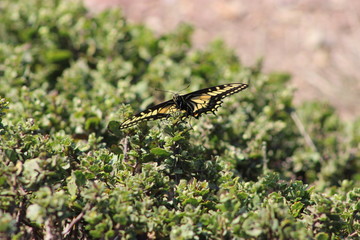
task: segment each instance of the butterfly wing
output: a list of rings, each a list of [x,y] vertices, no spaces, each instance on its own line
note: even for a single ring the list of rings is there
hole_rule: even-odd
[[[229,84],[226,84],[199,90],[182,96],[185,100],[190,106],[192,110],[192,113],[188,114],[198,119],[203,113],[211,112],[215,113],[218,107],[220,107],[222,103],[222,99],[233,94],[243,90],[249,86],[247,84],[239,83],[233,83]]]
[[[138,123],[143,121],[160,119],[169,117],[171,113],[178,111],[176,107],[176,105],[173,100],[169,100],[169,101],[164,102],[149,108],[135,115],[131,118],[125,121],[121,124],[119,128],[122,129],[130,127]]]

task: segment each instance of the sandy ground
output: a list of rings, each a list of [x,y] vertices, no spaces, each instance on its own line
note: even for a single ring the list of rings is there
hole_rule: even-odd
[[[87,7],[95,12],[110,7],[120,6],[129,21],[136,23],[143,23],[159,34],[171,31],[181,22],[191,23],[195,28],[195,33],[193,38],[195,47],[200,48],[212,41],[221,38],[231,47],[235,49],[244,65],[253,65],[259,58],[264,57],[264,68],[265,72],[278,71],[284,71],[293,75],[292,83],[297,89],[296,98],[297,102],[309,99],[319,99],[330,102],[338,111],[344,119],[353,119],[360,114],[360,1],[340,0],[247,0],[84,0]]]

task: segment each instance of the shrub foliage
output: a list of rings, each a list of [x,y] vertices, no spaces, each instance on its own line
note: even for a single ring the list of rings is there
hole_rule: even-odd
[[[350,122],[341,121],[332,107],[322,102],[309,102],[297,107],[293,103],[293,90],[288,86],[289,76],[281,73],[265,74],[261,72],[261,62],[256,66],[246,67],[239,61],[234,52],[218,40],[203,50],[193,50],[191,43],[192,27],[181,24],[173,33],[157,36],[143,26],[128,24],[118,9],[110,10],[94,16],[79,4],[53,0],[49,1],[36,0],[22,1],[6,0],[1,3],[0,40],[0,156],[0,238],[23,239],[61,238],[68,239],[154,239],[158,238],[185,239],[357,239],[360,231],[360,119]],[[215,116],[208,115],[186,123],[179,123],[175,117],[160,121],[149,122],[121,131],[117,130],[118,123],[138,111],[172,97],[170,93],[156,89],[179,91],[189,86],[188,91],[231,82],[245,82],[251,84],[247,90],[228,98]]]

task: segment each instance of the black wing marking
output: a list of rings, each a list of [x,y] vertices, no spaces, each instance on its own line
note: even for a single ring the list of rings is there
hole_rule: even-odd
[[[183,96],[186,102],[191,105],[193,110],[191,116],[198,118],[204,113],[212,112],[214,113],[220,107],[222,103],[222,99],[247,88],[248,86],[247,84],[237,83],[230,84],[226,84],[204,89],[187,94]]]
[[[119,128],[122,129],[130,127],[138,123],[143,121],[160,119],[169,117],[171,113],[178,111],[175,104],[173,100],[169,100],[169,101],[164,102],[149,108],[135,115],[121,124]]]

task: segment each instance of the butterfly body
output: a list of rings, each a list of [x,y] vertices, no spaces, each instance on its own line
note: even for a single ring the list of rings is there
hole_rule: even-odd
[[[220,107],[222,103],[222,99],[235,93],[244,90],[249,86],[247,84],[239,83],[231,83],[203,89],[190,93],[183,95],[175,94],[172,100],[170,100],[149,108],[135,115],[131,118],[125,121],[121,124],[119,128],[122,129],[133,126],[135,124],[143,121],[152,120],[171,117],[169,116],[174,113],[180,112],[182,114],[182,118],[184,119],[191,116],[197,118],[201,117],[201,114],[210,112],[215,113],[218,107]]]
[[[191,114],[193,111],[194,110],[191,104],[189,104],[183,96],[178,94],[175,94],[173,97],[173,101],[175,104],[177,109],[179,109],[179,110],[187,115],[191,115]]]

